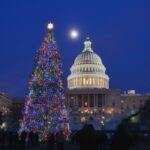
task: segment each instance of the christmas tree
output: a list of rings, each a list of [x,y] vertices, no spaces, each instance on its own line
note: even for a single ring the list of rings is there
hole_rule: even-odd
[[[64,94],[63,77],[62,66],[59,53],[58,52],[58,48],[56,43],[54,39],[54,35],[52,30],[53,28],[53,24],[49,23],[51,24],[48,24],[48,30],[47,34],[44,39],[40,48],[37,52],[35,59],[34,65],[34,69],[29,84],[29,94],[26,99],[25,103],[25,107],[23,113],[23,119],[21,123],[21,130],[38,132],[40,136],[39,135],[40,140],[44,140],[49,132],[59,132],[60,130],[67,136],[68,136],[70,131],[69,128],[69,124],[67,112],[65,108],[64,101]]]

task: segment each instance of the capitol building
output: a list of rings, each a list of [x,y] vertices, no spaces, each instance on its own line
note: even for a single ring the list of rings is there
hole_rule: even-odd
[[[97,129],[99,129],[115,125],[124,117],[139,110],[145,103],[150,97],[149,93],[144,95],[136,94],[134,90],[130,90],[127,94],[121,94],[119,89],[109,89],[109,83],[110,77],[107,75],[106,68],[101,58],[92,48],[92,43],[88,35],[84,43],[84,47],[80,54],[76,57],[74,62],[70,69],[71,72],[67,79],[68,86],[66,92],[66,105],[69,113],[70,121],[70,125],[72,129],[80,129],[86,123],[92,124]]]

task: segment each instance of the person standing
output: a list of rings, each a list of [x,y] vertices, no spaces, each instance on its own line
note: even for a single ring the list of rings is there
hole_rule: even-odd
[[[55,138],[53,133],[49,133],[48,138],[48,150],[53,150],[55,139]]]
[[[26,143],[26,139],[27,135],[26,131],[23,131],[21,134],[21,145],[22,149],[25,149]]]
[[[98,150],[98,137],[94,128],[92,125],[85,125],[81,131],[79,133],[78,137],[78,141],[80,146],[80,150]]]
[[[131,142],[131,138],[130,137],[126,132],[122,124],[120,125],[119,125],[117,130],[113,137],[112,138],[110,148],[110,150],[129,150],[130,148]]]
[[[64,150],[64,148],[65,136],[64,136],[62,131],[60,131],[56,136],[56,140],[57,150]]]

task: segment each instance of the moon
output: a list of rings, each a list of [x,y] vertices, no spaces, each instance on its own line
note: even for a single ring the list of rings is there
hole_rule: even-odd
[[[76,30],[74,29],[70,31],[70,37],[73,39],[77,39],[79,35],[79,32]]]

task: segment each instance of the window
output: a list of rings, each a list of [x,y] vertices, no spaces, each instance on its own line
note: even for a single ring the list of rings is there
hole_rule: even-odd
[[[136,109],[137,108],[135,104],[133,105],[133,109]]]
[[[91,86],[92,83],[91,78],[89,78],[89,83]]]
[[[78,95],[78,106],[81,107],[82,107],[82,95]]]
[[[90,72],[92,72],[92,68],[90,66]]]
[[[102,94],[98,94],[98,107],[102,107]]]
[[[87,86],[89,83],[89,78],[85,78],[85,82]]]
[[[88,96],[86,95],[84,95],[84,107],[88,107]]]
[[[115,101],[113,101],[112,104],[113,107],[117,106],[116,105]]]
[[[70,107],[73,107],[74,105],[74,101],[72,100],[70,100]]]
[[[94,107],[94,95],[90,94],[92,95],[89,95],[89,103],[90,107]]]
[[[102,101],[104,107],[105,104],[105,94],[102,95]]]
[[[74,105],[74,96],[72,95],[70,95],[70,107],[73,107]]]
[[[85,83],[85,78],[83,78],[83,85],[85,85],[86,81]]]
[[[83,72],[85,72],[85,68],[83,68]]]

